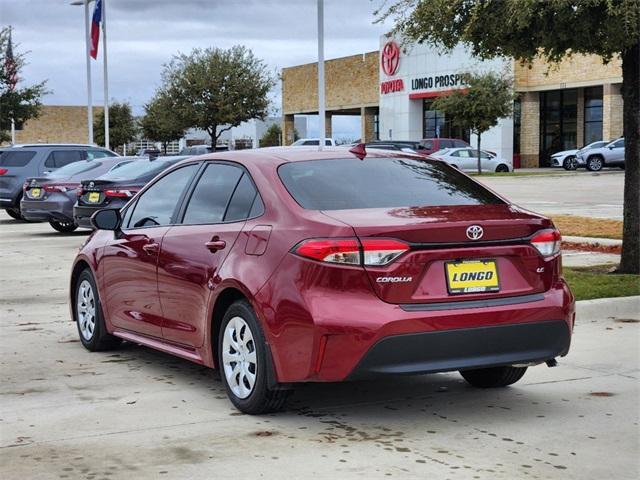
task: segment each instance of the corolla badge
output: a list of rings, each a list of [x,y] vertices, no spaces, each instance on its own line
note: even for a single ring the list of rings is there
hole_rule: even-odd
[[[484,232],[482,227],[478,225],[471,225],[466,229],[466,233],[467,237],[471,240],[478,240],[483,237]]]

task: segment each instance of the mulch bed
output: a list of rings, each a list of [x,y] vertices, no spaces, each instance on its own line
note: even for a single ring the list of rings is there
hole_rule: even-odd
[[[580,242],[581,243],[568,242],[562,241],[562,249],[565,250],[583,251],[603,253],[614,254],[621,254],[621,245],[601,245],[596,243],[592,243]]]

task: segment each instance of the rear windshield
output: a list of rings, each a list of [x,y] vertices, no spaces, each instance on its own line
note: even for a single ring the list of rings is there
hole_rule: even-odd
[[[117,168],[99,177],[106,180],[126,179],[127,180],[150,176],[154,176],[178,161],[174,159],[168,160],[155,159],[157,160],[141,160],[132,162]]]
[[[100,161],[89,160],[91,161],[81,161],[72,163],[62,167],[53,171],[46,176],[49,178],[67,178],[94,169],[100,165]]]
[[[278,172],[283,183],[292,196],[303,208],[317,210],[329,210],[408,207],[498,204],[504,203],[501,199],[468,177],[443,162],[427,160],[417,160],[406,158],[369,158],[362,161],[352,158],[347,159],[319,160],[286,163],[280,166]]]
[[[23,167],[27,165],[35,155],[37,153],[34,151],[7,151],[3,152],[0,156],[0,166],[7,167]]]

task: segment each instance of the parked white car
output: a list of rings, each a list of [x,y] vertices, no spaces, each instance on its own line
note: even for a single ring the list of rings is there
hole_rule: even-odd
[[[319,146],[319,138],[303,138],[294,142],[291,147],[314,146]],[[325,146],[336,146],[335,141],[331,138],[325,138]]]
[[[451,165],[463,171],[473,172],[477,172],[477,150],[472,148],[448,148],[442,149],[430,155],[432,157],[445,161]],[[491,172],[509,172],[513,171],[512,162],[504,160],[485,150],[480,150],[481,166],[482,171]]]
[[[551,167],[562,167],[566,170],[574,170],[578,167],[578,163],[576,159],[580,154],[586,152],[587,150],[604,147],[609,142],[603,141],[595,141],[577,150],[568,150],[555,153],[551,156]]]

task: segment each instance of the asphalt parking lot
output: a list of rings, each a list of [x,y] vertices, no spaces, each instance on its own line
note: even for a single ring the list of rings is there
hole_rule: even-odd
[[[546,169],[549,175],[533,175],[525,177],[511,176],[484,176],[475,178],[525,208],[546,214],[565,214],[622,220],[623,211],[622,207],[623,201],[624,172],[618,169],[608,169],[598,173],[581,170],[574,172],[566,172],[561,169]]]
[[[68,319],[67,286],[70,263],[87,233],[57,234],[46,224],[24,224],[12,220],[2,212],[0,216],[0,460],[4,478],[110,478],[248,478],[306,478],[312,475],[321,478],[383,477],[456,479],[571,478],[635,479],[640,475],[638,422],[640,411],[640,298],[580,302],[572,351],[556,368],[534,367],[515,387],[499,390],[475,390],[454,373],[353,383],[302,385],[291,398],[286,412],[258,417],[242,415],[232,407],[213,371],[130,343],[115,352],[89,353],[79,344],[75,327]],[[551,177],[556,192],[549,199],[574,209],[563,213],[577,213],[581,202],[613,219],[619,207],[605,207],[621,195],[622,175],[579,176],[600,195],[589,195],[572,180],[557,181]],[[487,178],[487,183],[525,207],[551,212],[531,205],[535,189],[544,188],[543,178]],[[582,201],[570,201],[562,196],[582,191]],[[519,185],[518,195],[504,191]]]

